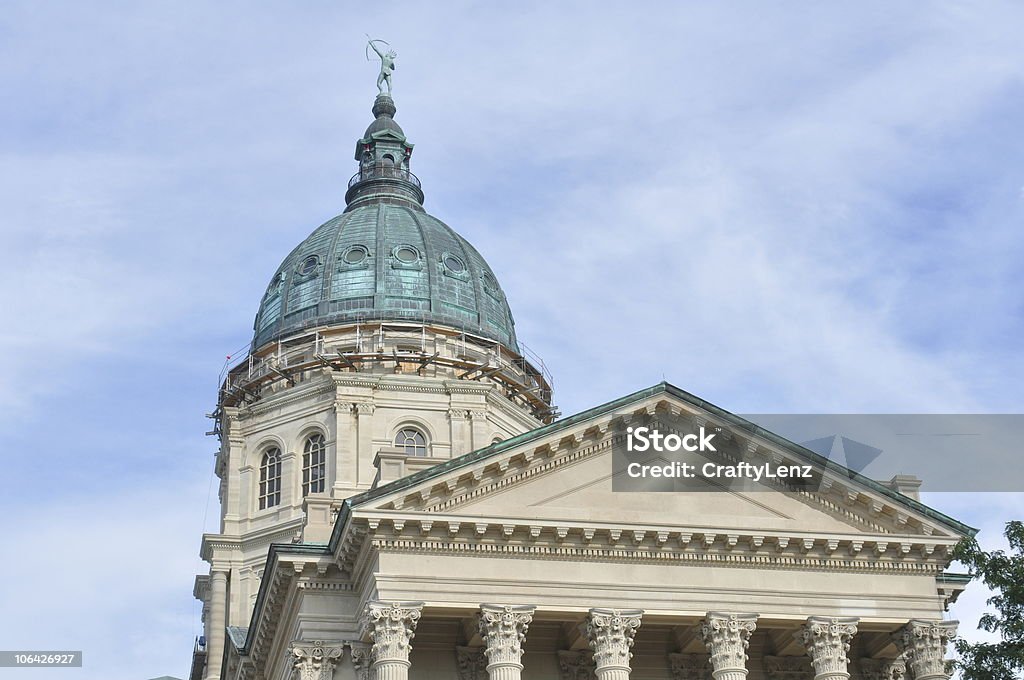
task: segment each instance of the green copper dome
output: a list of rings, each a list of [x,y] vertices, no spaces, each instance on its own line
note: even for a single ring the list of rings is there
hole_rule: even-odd
[[[451,228],[422,209],[423,196],[418,179],[408,169],[413,146],[392,118],[396,109],[390,96],[378,96],[372,111],[377,116],[355,148],[360,171],[349,181],[346,211],[317,228],[285,258],[271,279],[256,316],[253,348],[307,329],[364,321],[411,321],[448,326],[490,338],[518,351],[512,315],[494,273],[477,251]]]

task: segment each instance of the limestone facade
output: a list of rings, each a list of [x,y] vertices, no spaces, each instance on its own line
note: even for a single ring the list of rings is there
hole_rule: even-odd
[[[209,677],[274,679],[321,677],[385,680],[414,678],[598,680],[714,678],[718,680],[884,678],[945,678],[942,656],[956,623],[942,621],[945,607],[963,585],[944,573],[952,547],[970,529],[878,484],[819,473],[829,480],[818,493],[624,493],[611,490],[610,449],[618,432],[615,419],[691,414],[696,422],[713,424],[724,416],[666,384],[551,425],[529,429],[502,410],[503,402],[487,391],[455,393],[440,380],[436,392],[395,395],[361,384],[355,392],[344,375],[292,388],[310,390],[304,413],[333,419],[332,438],[346,437],[360,453],[349,477],[332,478],[332,493],[291,502],[295,518],[272,547],[252,548],[252,565],[263,573],[245,607],[222,614],[234,632],[223,639],[224,668],[208,662]],[[380,474],[393,433],[413,401],[424,405],[416,419],[446,451],[418,472],[389,481]],[[235,589],[236,553],[218,547],[223,537],[206,537],[215,568],[202,582],[209,599],[208,626],[222,621],[213,593]],[[487,414],[484,436],[521,434],[474,451],[473,429],[452,424],[450,403],[471,411],[471,400]],[[738,432],[731,444],[784,462],[800,454],[756,434]],[[239,458],[236,476],[241,480],[244,454],[257,450],[260,428],[238,420]],[[374,428],[365,449],[358,449],[360,416]],[[334,405],[373,402],[372,414]],[[291,441],[300,441],[304,426],[291,425]],[[259,527],[259,517],[248,517],[238,527]]]

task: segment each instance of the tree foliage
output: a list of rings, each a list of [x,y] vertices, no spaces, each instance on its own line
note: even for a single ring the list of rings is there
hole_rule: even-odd
[[[1000,635],[998,642],[972,644],[962,639],[956,639],[955,647],[961,659],[955,664],[964,680],[1007,680],[1024,677],[1024,522],[1012,521],[1007,524],[1004,533],[1010,544],[1009,554],[1001,550],[990,552],[982,551],[973,538],[962,541],[954,554],[955,558],[966,565],[971,576],[979,579],[995,593],[986,601],[994,610],[983,615],[979,623],[979,629]]]

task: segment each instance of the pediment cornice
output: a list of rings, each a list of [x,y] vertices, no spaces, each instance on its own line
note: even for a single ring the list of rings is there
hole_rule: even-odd
[[[554,473],[592,456],[609,454],[612,446],[622,443],[621,427],[625,421],[654,418],[661,409],[672,412],[676,418],[683,412],[680,407],[664,398],[643,404],[627,414],[612,414],[595,422],[583,423],[537,442],[497,453],[383,496],[371,504],[375,508],[457,514],[459,508],[490,494],[505,492],[542,475]],[[792,494],[802,502],[871,534],[890,534],[898,536],[944,537],[958,539],[957,535],[909,505],[875,490],[860,480],[841,476],[839,472],[819,467],[816,471],[820,491],[806,491],[787,484],[785,480],[773,480],[769,483],[778,491]],[[756,435],[745,436],[741,439],[733,433],[737,448],[754,457],[777,464],[807,463],[806,459]],[[689,415],[700,425],[715,427],[721,423],[708,414],[693,410]],[[722,458],[729,459],[730,455],[725,451]]]

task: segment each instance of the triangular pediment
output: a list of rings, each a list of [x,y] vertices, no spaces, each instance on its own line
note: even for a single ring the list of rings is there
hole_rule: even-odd
[[[542,538],[620,541],[625,534],[637,545],[645,542],[665,546],[735,549],[738,544],[756,549],[767,543],[784,552],[792,547],[830,555],[839,549],[855,556],[864,551],[897,559],[912,554],[925,558],[946,551],[971,529],[909,498],[833,464],[815,454],[669,385],[663,384],[391,483],[354,499],[353,511],[382,520],[400,515],[399,526],[418,521],[426,527],[448,522],[454,535],[467,525],[481,538],[495,532],[511,538],[528,527],[531,538]],[[746,481],[745,485],[700,476],[680,487],[677,482],[660,480],[666,491],[623,491],[624,467],[615,457],[629,427],[643,425],[681,433],[713,428],[719,437],[717,451],[647,456],[646,461],[728,464],[741,459],[769,465],[810,468],[814,483],[793,485],[787,480]]]

